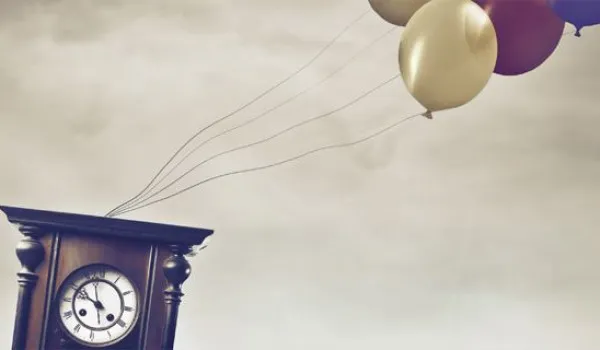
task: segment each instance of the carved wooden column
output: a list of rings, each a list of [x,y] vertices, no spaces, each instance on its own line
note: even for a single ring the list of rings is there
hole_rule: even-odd
[[[191,248],[186,246],[170,246],[172,255],[163,262],[163,271],[168,283],[168,285],[164,292],[165,296],[166,312],[166,322],[163,334],[162,350],[173,350],[176,327],[178,315],[179,307],[183,295],[182,290],[182,285],[191,274],[191,267],[185,256],[187,254],[191,252]]]
[[[36,228],[24,226],[20,226],[19,230],[25,237],[17,245],[16,250],[16,254],[21,264],[21,270],[17,273],[19,289],[18,294],[16,315],[13,336],[12,350],[25,350],[26,346],[27,331],[32,299],[32,295],[38,278],[36,270],[44,259],[45,253],[44,248],[39,239],[42,233]]]

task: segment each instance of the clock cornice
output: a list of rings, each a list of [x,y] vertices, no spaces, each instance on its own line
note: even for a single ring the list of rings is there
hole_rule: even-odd
[[[0,206],[0,211],[4,212],[9,222],[23,228],[34,228],[42,232],[59,232],[77,235],[89,235],[126,238],[169,244],[195,246],[203,244],[206,238],[212,235],[214,231],[209,229],[164,224],[87,215],[5,206]]]

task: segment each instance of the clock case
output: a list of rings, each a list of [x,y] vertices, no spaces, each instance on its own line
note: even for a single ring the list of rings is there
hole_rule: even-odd
[[[94,349],[119,350],[173,350],[179,304],[183,295],[181,287],[190,274],[191,269],[186,257],[195,247],[203,244],[207,238],[213,234],[213,230],[102,217],[1,206],[0,210],[6,214],[8,221],[16,225],[24,237],[17,245],[16,252],[22,267],[18,275],[19,290],[12,346],[12,350],[90,350]],[[56,294],[62,283],[73,271],[90,264],[107,264],[120,270],[133,282],[139,291],[140,314],[131,332],[121,342],[105,347],[86,347],[74,342],[63,331],[58,320],[55,300]]]

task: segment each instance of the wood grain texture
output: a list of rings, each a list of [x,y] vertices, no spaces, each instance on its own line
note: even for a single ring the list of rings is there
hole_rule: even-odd
[[[150,309],[150,320],[147,331],[146,350],[161,350],[163,330],[165,326],[166,314],[166,307],[164,299],[164,291],[167,286],[167,281],[162,268],[163,262],[172,254],[168,246],[160,246],[158,250],[157,259],[154,268],[154,274],[155,278],[151,296]]]
[[[205,238],[213,234],[212,230],[182,226],[137,221],[68,213],[39,210],[6,206],[0,206],[0,210],[6,214],[9,221],[14,224],[32,226],[44,232],[58,232],[79,235],[91,235],[109,238],[126,238],[138,241],[143,240],[166,244],[200,245],[204,242]]]
[[[42,262],[37,270],[38,280],[33,293],[31,311],[29,317],[28,333],[27,337],[26,346],[26,350],[38,350],[39,348],[40,337],[43,327],[43,315],[45,307],[45,299],[48,282],[50,255],[52,245],[53,235],[45,235],[40,240],[44,248],[47,257]]]
[[[86,350],[84,346],[76,344],[63,334],[55,299],[64,281],[75,271],[90,264],[106,264],[118,269],[131,280],[139,292],[140,316],[129,335],[119,343],[102,349],[107,350],[161,350],[164,346],[170,349],[177,319],[177,307],[181,294],[179,287],[189,274],[188,264],[183,256],[191,251],[191,247],[203,243],[205,238],[213,234],[212,230],[188,227],[58,212],[4,206],[0,206],[0,211],[5,213],[9,222],[13,223],[25,237],[17,244],[17,256],[23,267],[18,274],[19,289],[15,327],[13,345],[18,350],[64,350],[69,349]],[[165,272],[172,281],[168,283]],[[168,340],[163,346],[163,337]]]
[[[55,287],[52,292],[54,297],[65,279],[75,270],[89,264],[102,263],[110,265],[118,269],[128,277],[136,286],[140,294],[139,297],[142,302],[146,296],[147,274],[151,244],[141,241],[135,241],[124,239],[64,234],[60,245]],[[46,350],[61,350],[60,342],[61,334],[59,323],[54,306],[52,310],[53,315],[49,319]],[[131,333],[122,341],[106,349],[132,350],[138,349],[140,326],[139,321]],[[83,349],[80,345],[77,349]]]

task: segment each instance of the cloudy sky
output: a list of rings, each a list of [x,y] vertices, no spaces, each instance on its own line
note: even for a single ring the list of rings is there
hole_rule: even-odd
[[[290,349],[533,350],[594,350],[600,348],[600,254],[600,153],[598,93],[600,89],[600,29],[587,28],[582,38],[565,37],[555,54],[541,68],[520,77],[493,77],[483,93],[464,108],[438,114],[436,120],[414,119],[393,132],[360,147],[323,153],[276,169],[222,179],[155,206],[127,214],[125,218],[213,228],[217,231],[209,248],[193,260],[193,275],[186,285],[176,344],[181,349]],[[0,11],[0,204],[100,215],[140,190],[181,143],[198,129],[256,96],[306,63],[342,28],[369,8],[367,1],[179,0],[33,1],[1,0]],[[197,170],[182,186],[224,172],[274,162],[326,144],[356,139],[403,117],[422,111],[398,80],[349,109],[254,148],[225,156]],[[187,166],[221,151],[264,137],[299,121],[336,108],[397,73],[398,31],[384,39],[329,81],[259,121],[211,143],[188,161]],[[204,139],[254,116],[321,80],[390,27],[372,13],[353,27],[310,68],[255,105],[205,135]],[[0,335],[5,348],[9,347],[16,296],[17,260],[13,251],[20,235],[2,219],[0,225],[3,281]]]

